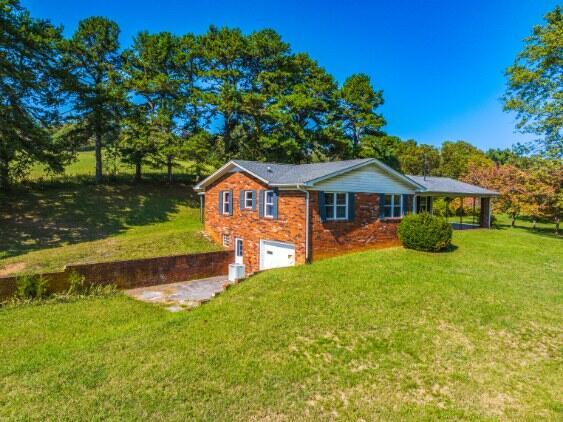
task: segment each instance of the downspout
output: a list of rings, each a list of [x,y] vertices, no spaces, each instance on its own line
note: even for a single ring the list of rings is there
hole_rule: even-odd
[[[296,185],[296,188],[300,191],[304,192],[306,197],[306,203],[305,236],[305,259],[306,263],[310,263],[309,242],[310,211],[309,208],[310,208],[309,191],[303,188],[302,185]]]
[[[200,192],[198,193],[200,201],[200,223],[204,224],[204,202],[205,194],[204,192]]]

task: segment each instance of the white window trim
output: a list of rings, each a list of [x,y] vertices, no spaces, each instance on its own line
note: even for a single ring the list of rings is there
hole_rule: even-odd
[[[274,216],[274,191],[272,190],[268,190],[264,192],[264,217],[269,218],[273,218]],[[272,194],[271,199],[272,197],[271,203],[268,203],[268,193]],[[268,206],[272,206],[272,214],[268,214]]]
[[[253,203],[253,191],[247,190],[245,191],[244,192],[244,209],[252,209],[254,204]],[[250,206],[248,205],[248,201],[250,201]]]
[[[223,234],[223,246],[228,247],[230,246],[230,235],[228,234]]]
[[[391,208],[391,211],[392,215],[390,216],[385,216],[385,211],[384,214],[384,218],[387,219],[399,219],[403,217],[403,199],[401,194],[389,193],[391,194],[384,194],[384,199],[386,195],[387,196],[391,196],[391,204],[384,203],[384,208]],[[396,196],[400,197],[399,198],[400,208],[400,212],[399,216],[395,216],[394,214],[395,208],[395,201],[394,201]]]
[[[349,204],[348,192],[325,192],[325,195],[329,194],[333,195],[333,202],[332,206],[333,210],[333,215],[332,219],[326,216],[326,221],[344,221],[348,220]],[[337,194],[344,194],[345,198],[345,205],[339,204],[341,205],[337,205]],[[345,206],[345,217],[337,217],[337,207]],[[325,214],[327,205],[325,200]]]
[[[230,215],[229,209],[230,209],[231,204],[232,200],[232,196],[229,191],[223,191],[222,194],[222,214],[225,215]],[[228,196],[230,200],[226,201],[226,199]]]

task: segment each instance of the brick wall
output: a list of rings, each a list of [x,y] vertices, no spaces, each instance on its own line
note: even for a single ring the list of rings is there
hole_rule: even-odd
[[[311,258],[316,259],[335,255],[346,252],[376,247],[385,247],[398,245],[397,230],[398,220],[380,220],[379,194],[361,193],[355,193],[355,216],[354,221],[322,221],[319,212],[317,192],[310,192],[310,204],[312,216],[311,221]]]
[[[143,259],[90,264],[68,265],[63,272],[42,274],[49,282],[49,287],[52,292],[61,292],[68,288],[68,276],[74,271],[84,276],[87,282],[93,284],[113,284],[122,289],[170,283],[227,274],[229,264],[233,262],[233,251],[220,251],[216,252],[172,256]],[[0,299],[12,296],[16,290],[16,277],[5,277],[0,279]]]
[[[232,247],[236,236],[243,240],[244,260],[247,274],[259,271],[260,261],[260,240],[272,240],[289,243],[295,245],[296,255],[296,264],[301,264],[305,262],[305,193],[298,191],[279,191],[278,202],[278,219],[260,218],[258,207],[254,210],[240,210],[240,198],[241,190],[254,190],[258,191],[268,189],[267,185],[245,173],[240,172],[229,174],[218,180],[207,188],[205,194],[205,211],[204,215],[205,229],[212,239],[222,245],[223,240],[223,233],[229,235]],[[233,212],[230,216],[219,214],[219,193],[224,190],[233,190]]]

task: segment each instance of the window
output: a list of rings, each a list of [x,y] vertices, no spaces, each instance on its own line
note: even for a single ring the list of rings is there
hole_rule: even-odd
[[[348,220],[348,197],[347,193],[339,192],[328,192],[324,194],[325,202],[325,211],[327,220]]]
[[[223,234],[223,246],[227,246],[226,247],[230,246],[230,235],[228,234]]]
[[[274,192],[272,191],[266,191],[264,197],[265,195],[265,199],[264,204],[265,204],[264,211],[264,215],[267,217],[274,217]]]
[[[428,210],[428,197],[419,197],[418,208],[418,212],[420,213],[427,212]]]
[[[384,218],[400,218],[402,215],[402,198],[400,194],[385,194],[384,197]]]
[[[231,205],[231,195],[230,191],[224,191],[223,194],[222,213],[226,215],[230,215]]]
[[[244,208],[247,209],[252,209],[253,207],[253,191],[244,191]]]
[[[243,255],[243,244],[242,239],[236,239],[236,256],[238,257],[242,257]]]

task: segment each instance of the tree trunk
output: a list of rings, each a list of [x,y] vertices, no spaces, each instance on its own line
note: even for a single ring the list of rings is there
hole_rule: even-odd
[[[172,184],[172,177],[173,179],[172,170],[172,163],[173,157],[170,153],[168,156],[167,154],[167,179],[169,184]]]
[[[536,228],[536,224],[537,222],[535,218],[533,218],[532,221],[532,227],[534,231]]]
[[[515,227],[516,215],[517,214],[512,214],[511,217],[511,227]]]
[[[102,142],[101,135],[98,131],[95,136],[95,162],[96,160],[95,167],[95,179],[96,183],[102,183]]]
[[[358,149],[360,138],[359,129],[355,127],[353,135],[352,155],[354,159],[357,158]]]
[[[8,162],[1,161],[0,164],[0,190],[3,191],[8,191],[10,187],[9,173],[9,169]]]
[[[138,183],[139,182],[141,181],[142,173],[142,167],[141,161],[138,161],[135,165],[135,174],[134,181]]]
[[[555,218],[555,234],[558,235],[560,234],[560,218],[561,217],[557,216]]]

